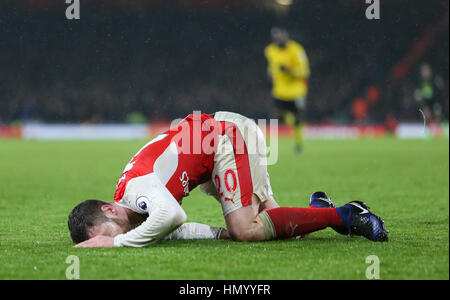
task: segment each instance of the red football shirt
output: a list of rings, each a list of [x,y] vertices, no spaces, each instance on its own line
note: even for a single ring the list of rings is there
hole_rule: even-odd
[[[197,114],[188,116],[177,125],[157,137],[144,146],[132,159],[128,164],[118,181],[113,200],[140,213],[146,210],[139,205],[146,205],[135,201],[140,195],[143,186],[150,186],[156,177],[158,183],[154,185],[164,186],[181,205],[182,198],[186,196],[197,186],[210,180],[214,165],[214,156],[216,144],[218,127],[216,122],[212,116],[205,114]],[[127,194],[134,195],[127,198]],[[142,178],[142,183],[137,183]],[[133,184],[128,185],[132,180]],[[153,178],[149,182],[148,178]]]

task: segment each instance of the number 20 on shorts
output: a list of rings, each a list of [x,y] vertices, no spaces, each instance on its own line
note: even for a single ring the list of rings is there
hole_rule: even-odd
[[[235,192],[237,188],[237,179],[235,171],[234,171],[230,169],[225,172],[224,176],[225,177],[221,179],[216,173],[215,180],[215,181],[218,193],[221,200],[224,196],[222,181],[224,182],[224,186],[226,190],[227,194],[227,196],[229,195],[232,197],[225,197],[224,200],[226,201],[230,201],[234,203],[233,197]]]

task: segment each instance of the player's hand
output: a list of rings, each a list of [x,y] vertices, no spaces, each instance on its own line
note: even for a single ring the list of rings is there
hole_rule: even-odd
[[[99,235],[80,243],[74,246],[74,247],[79,248],[89,248],[100,247],[107,248],[114,247],[114,237]]]

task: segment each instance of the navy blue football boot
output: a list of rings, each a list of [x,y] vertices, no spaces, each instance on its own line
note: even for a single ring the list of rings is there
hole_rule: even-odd
[[[309,205],[313,207],[320,208],[335,208],[335,205],[325,192],[320,192],[320,191],[312,194],[309,201]],[[349,231],[347,227],[344,226],[340,227],[333,227],[331,228],[340,234],[345,235],[349,235]]]
[[[347,212],[351,212],[350,213],[346,221],[347,228],[349,236],[363,236],[368,239],[372,241],[379,242],[384,242],[388,241],[388,231],[385,226],[383,220],[369,211],[370,208],[364,203],[360,201],[353,201],[348,203],[341,208],[338,208],[338,210],[347,208]]]
[[[352,201],[341,207],[336,208],[343,221],[343,225],[338,227],[333,227],[331,228],[342,235],[359,236],[363,236],[370,240],[380,242],[388,241],[388,235],[389,231],[385,228],[384,222],[381,218],[373,214],[369,210],[370,208],[364,203],[360,201]],[[316,192],[311,195],[309,202],[310,206],[318,208],[335,208],[335,205],[325,192]]]

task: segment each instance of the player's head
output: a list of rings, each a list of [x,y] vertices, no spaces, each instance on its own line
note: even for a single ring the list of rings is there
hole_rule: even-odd
[[[288,31],[284,28],[280,27],[272,27],[271,32],[271,34],[272,42],[278,45],[278,46],[282,46],[284,47],[289,40],[289,35]]]
[[[79,243],[98,235],[113,236],[123,233],[129,230],[130,224],[128,215],[125,209],[117,205],[99,200],[90,199],[78,204],[71,212],[68,219],[68,225],[71,237],[75,243]]]

